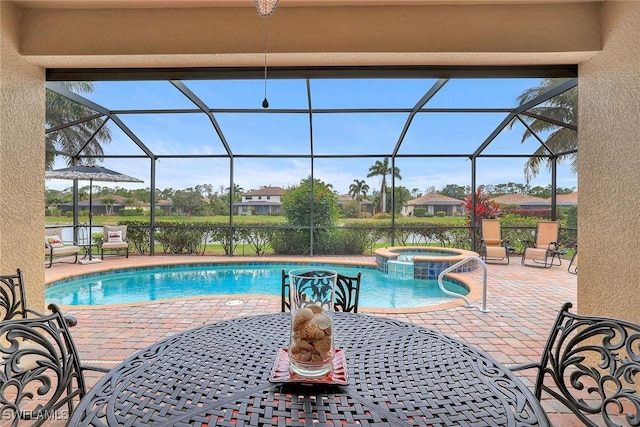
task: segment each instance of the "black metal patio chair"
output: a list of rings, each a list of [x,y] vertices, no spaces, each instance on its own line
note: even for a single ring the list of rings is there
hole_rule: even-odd
[[[59,308],[51,303],[48,307],[53,314],[35,318],[22,318],[0,322],[0,376],[3,384],[0,388],[0,407],[3,411],[4,419],[8,418],[12,427],[19,425],[20,420],[30,420],[33,426],[39,426],[59,418],[68,417],[73,411],[76,402],[87,393],[83,371],[90,370],[106,373],[110,369],[98,367],[82,365],[65,318]]]
[[[570,410],[583,423],[588,426],[638,426],[640,421],[640,397],[638,393],[640,385],[640,326],[627,321],[611,318],[579,315],[568,312],[573,304],[565,303],[559,312],[543,351],[539,362],[515,366],[510,369],[516,371],[533,368],[537,370],[534,394],[540,401],[543,391],[559,401]]]
[[[570,261],[568,268],[568,272],[573,274],[577,274],[578,268],[578,246],[576,243],[575,247],[575,251]]]
[[[357,313],[361,278],[361,274],[360,272],[355,276],[337,275],[334,300],[334,311],[340,311]],[[290,309],[290,294],[291,288],[288,274],[283,268],[281,283],[281,311],[284,312]]]
[[[16,274],[4,275],[0,275],[0,321],[22,318],[35,317],[41,317],[44,315],[41,312],[28,308],[27,304],[23,274],[21,269],[17,269]],[[77,319],[69,314],[64,316],[68,326],[75,326],[77,323]]]

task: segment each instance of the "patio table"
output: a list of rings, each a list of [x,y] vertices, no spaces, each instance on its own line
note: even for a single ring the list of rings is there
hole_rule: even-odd
[[[334,319],[335,346],[346,354],[348,385],[273,383],[270,378],[276,354],[289,343],[290,313],[278,313],[238,318],[205,325],[171,336],[134,354],[103,377],[81,401],[68,424],[74,426],[152,425],[157,426],[298,426],[314,425],[407,426],[450,426],[454,425],[493,426],[548,426],[548,421],[539,403],[525,385],[504,366],[482,351],[464,342],[416,325],[382,317],[348,313],[336,313]]]

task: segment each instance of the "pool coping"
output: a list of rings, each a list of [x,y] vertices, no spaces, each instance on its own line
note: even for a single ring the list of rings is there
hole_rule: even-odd
[[[121,263],[107,263],[93,264],[90,271],[82,272],[76,271],[57,274],[55,278],[45,278],[45,287],[78,277],[104,274],[131,269],[141,269],[164,268],[191,265],[218,265],[223,264],[246,265],[260,265],[278,263],[327,266],[334,265],[379,269],[373,257],[368,261],[363,259],[353,260],[328,257],[278,257],[228,257],[197,259],[191,258],[187,260],[183,257],[172,259],[168,257],[161,257],[162,261],[154,260],[150,263],[142,263],[128,262],[126,266]],[[137,306],[168,303],[183,300],[203,299],[220,301],[225,304],[232,300],[259,299],[280,300],[280,296],[273,296],[261,294],[221,294],[219,295],[190,296],[159,300],[94,306],[86,305],[59,305],[64,310],[94,310],[99,309]],[[466,302],[461,297],[448,302],[426,306],[395,308],[360,307],[358,311],[362,313],[397,314],[409,314],[445,310],[465,306]],[[446,273],[446,277],[458,281],[470,291],[465,297],[472,302],[479,300],[482,295],[482,286],[468,273],[452,273]]]

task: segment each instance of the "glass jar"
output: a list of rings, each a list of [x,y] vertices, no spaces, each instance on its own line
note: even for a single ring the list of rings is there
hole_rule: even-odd
[[[320,270],[300,269],[289,271],[289,292],[291,308],[291,330],[289,350],[290,366],[290,371],[304,377],[314,378],[330,373],[333,367],[334,347],[333,330],[334,296],[337,274],[334,270]]]

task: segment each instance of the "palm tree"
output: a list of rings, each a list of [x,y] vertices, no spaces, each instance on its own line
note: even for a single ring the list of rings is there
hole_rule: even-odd
[[[238,184],[233,184],[234,202],[238,202],[242,201],[242,193],[244,192],[244,188],[243,188]],[[226,186],[225,191],[228,195],[231,191],[231,187],[227,187]]]
[[[349,194],[353,199],[357,200],[357,209],[360,214],[362,207],[361,203],[362,199],[366,196],[370,188],[364,180],[360,180],[354,179],[354,183],[349,186]]]
[[[391,174],[398,179],[402,179],[400,175],[400,171],[399,168],[394,166],[393,169],[390,166],[388,157],[384,157],[383,161],[377,161],[369,168],[369,172],[367,177],[380,176],[382,177],[381,181],[380,196],[381,199],[380,204],[381,208],[381,212],[386,212],[386,176]]]
[[[61,155],[66,158],[66,164],[71,165],[74,158],[82,148],[82,154],[101,157],[103,153],[102,144],[108,144],[111,140],[111,132],[107,126],[100,127],[104,119],[98,118],[59,129],[45,134],[46,158],[46,170],[53,169],[56,155]],[[46,127],[50,128],[64,125],[82,119],[96,113],[95,112],[51,90],[46,90]],[[93,84],[89,82],[65,82],[60,83],[75,93],[85,93],[93,91]],[[96,158],[85,159],[87,164],[95,163]],[[98,131],[88,144],[86,143],[96,131]]]
[[[364,180],[360,180],[354,179],[354,183],[349,186],[349,195],[356,200],[361,201],[367,194],[370,188]]]
[[[102,198],[100,202],[105,206],[105,214],[108,215],[112,215],[113,213],[113,204],[115,204],[116,200],[116,199],[111,196],[107,196]]]
[[[523,118],[531,128],[525,130],[521,142],[525,142],[529,138],[534,136],[532,132],[537,134],[551,132],[544,143],[555,153],[561,153],[578,149],[578,141],[577,132],[572,129],[560,126],[548,121],[541,119],[524,116]],[[578,90],[574,87],[527,111],[528,112],[557,121],[577,126]],[[554,87],[568,79],[546,79],[542,80],[539,86],[525,90],[517,99],[520,105],[524,104],[547,92]],[[534,153],[532,157],[525,163],[524,172],[527,183],[533,178],[538,175],[545,158],[538,156],[548,154],[546,148],[541,145]],[[572,172],[577,172],[577,152],[558,157],[560,161],[570,159]],[[551,168],[551,159],[546,158],[547,167]],[[510,123],[509,128],[513,127],[515,120]]]

